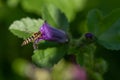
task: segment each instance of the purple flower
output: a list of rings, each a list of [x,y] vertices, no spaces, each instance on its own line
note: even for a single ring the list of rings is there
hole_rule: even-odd
[[[87,73],[86,69],[82,67],[77,64],[70,64],[68,67],[64,68],[62,68],[64,69],[60,71],[63,71],[63,75],[64,75],[63,79],[68,80],[87,80]]]
[[[85,68],[82,67],[78,65],[73,65],[71,70],[73,78],[73,80],[87,80],[87,73],[85,69]]]
[[[41,40],[53,41],[56,42],[60,43],[64,43],[68,41],[68,38],[65,32],[61,30],[57,29],[56,29],[52,27],[45,21],[41,27],[40,26],[40,30],[41,36],[34,42],[37,43]]]

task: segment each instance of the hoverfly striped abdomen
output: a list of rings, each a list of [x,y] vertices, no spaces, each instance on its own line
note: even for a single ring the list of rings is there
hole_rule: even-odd
[[[35,33],[34,34],[23,41],[22,46],[26,45],[31,42],[34,42],[36,40],[41,36],[41,32],[39,31]]]

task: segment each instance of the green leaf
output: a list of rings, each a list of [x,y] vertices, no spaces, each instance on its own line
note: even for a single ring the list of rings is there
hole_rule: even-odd
[[[46,0],[32,0],[26,1],[28,0],[22,0],[21,3],[23,8],[27,11],[35,13],[39,15],[41,14],[41,10],[43,5],[44,5]]]
[[[59,9],[54,6],[50,4],[51,5],[44,6],[42,10],[42,15],[43,19],[48,21],[48,23],[49,23],[53,26],[55,26],[62,29],[66,31],[68,30],[69,24],[67,19],[65,15],[64,16],[64,12],[63,14]]]
[[[101,32],[98,34],[101,34],[108,30],[110,28],[112,28],[110,27],[118,21],[119,18],[120,20],[120,7],[119,9],[113,10],[109,15],[105,16],[101,23],[102,23],[102,25],[99,32]]]
[[[95,49],[96,49],[94,44],[90,44],[88,45],[84,45],[83,47],[83,45],[77,50],[78,52],[76,55],[77,62],[82,66],[89,68],[93,69],[91,68],[93,68],[94,59],[94,55]]]
[[[103,33],[103,34],[99,36],[98,41],[98,42],[106,48],[108,49],[115,50],[120,50],[120,18],[116,23],[111,25],[110,29],[107,29],[109,30]]]
[[[83,10],[84,6],[85,6],[86,2],[85,0],[48,0],[49,2],[57,7],[63,12],[64,12],[70,22],[71,21],[75,18],[77,12]]]
[[[103,78],[101,74],[96,72],[92,72],[94,73],[90,74],[90,80],[103,80]]]
[[[120,9],[118,9],[113,11],[109,14],[109,15],[105,17],[101,23],[102,23],[101,29],[100,30],[100,34],[101,34],[98,39],[98,42],[106,48],[108,49],[115,50],[120,50]]]
[[[36,50],[34,51],[34,55],[32,57],[33,62],[35,62],[38,66],[42,67],[49,68],[53,67],[54,65],[55,64],[64,57],[64,56],[67,52],[67,46],[63,44],[56,44],[47,42],[47,43],[40,44],[42,48],[43,45],[43,48],[38,50]],[[48,45],[47,46],[47,47],[44,46]],[[54,45],[51,45],[52,44]]]
[[[82,53],[80,53],[76,55],[76,60],[79,65],[80,63],[80,66],[83,66],[84,64],[84,54]]]
[[[94,69],[95,71],[100,73],[101,74],[105,74],[103,73],[107,72],[107,70],[108,66],[106,61],[103,59],[99,58],[95,60]]]
[[[88,15],[88,31],[94,34],[98,39],[98,40],[97,42],[105,47],[105,48],[113,50],[119,50],[120,48],[120,26],[119,28],[120,24],[119,25],[120,21],[120,9],[116,9],[118,10],[115,10],[107,16],[106,16],[102,18],[102,16],[101,16],[99,11],[95,10],[92,10]]]
[[[20,0],[7,0],[7,3],[9,7],[15,7],[19,4]]]
[[[93,9],[95,10],[91,10],[88,14],[87,21],[88,27],[87,25],[88,29],[88,32],[90,32],[97,36],[98,36],[98,33],[101,26],[100,27],[100,23],[102,19],[102,17],[100,11],[96,9]]]
[[[86,1],[84,0],[28,0],[30,1],[25,0],[21,0],[22,7],[27,11],[35,13],[39,15],[41,15],[41,10],[44,5],[49,5],[50,4],[54,5],[59,8],[62,12],[64,12],[67,17],[69,20],[70,21],[72,21],[74,19],[77,12],[83,10],[86,3]]]
[[[40,19],[36,19],[26,18],[22,18],[24,19],[14,21],[10,26],[9,29],[13,34],[21,38],[25,38],[24,39],[28,37],[35,32],[39,31],[40,26],[42,25],[44,21]]]

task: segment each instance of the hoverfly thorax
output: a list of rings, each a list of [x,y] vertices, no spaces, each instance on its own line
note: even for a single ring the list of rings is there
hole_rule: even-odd
[[[34,34],[23,41],[22,46],[26,45],[31,42],[33,42],[39,38],[41,37],[41,32],[39,31],[35,33],[32,33]]]

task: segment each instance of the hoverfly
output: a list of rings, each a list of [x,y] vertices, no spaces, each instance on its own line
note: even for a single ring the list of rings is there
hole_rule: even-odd
[[[41,32],[39,31],[35,33],[33,33],[33,35],[24,40],[21,46],[27,45],[28,43],[33,42],[36,40],[40,37],[41,37]]]

